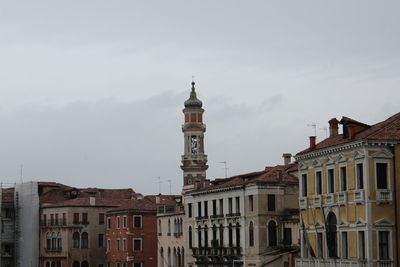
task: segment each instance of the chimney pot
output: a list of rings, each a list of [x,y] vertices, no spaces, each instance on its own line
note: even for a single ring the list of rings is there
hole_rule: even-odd
[[[291,161],[291,156],[293,156],[289,153],[284,153],[283,155],[284,161],[284,165],[286,165],[290,163]]]
[[[338,135],[338,126],[339,122],[336,118],[332,118],[328,123],[329,123],[329,129],[330,137],[332,137]]]
[[[90,206],[95,206],[96,205],[96,201],[95,197],[91,197],[89,198]]]
[[[314,149],[316,145],[316,136],[311,136],[309,137],[310,141],[310,149]]]

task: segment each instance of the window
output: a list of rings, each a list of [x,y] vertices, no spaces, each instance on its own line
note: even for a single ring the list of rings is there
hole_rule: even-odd
[[[45,213],[43,216],[43,221],[42,225],[45,226],[47,225],[47,216]],[[2,232],[4,228],[5,227],[2,227]]]
[[[387,165],[389,164],[385,163],[376,163],[377,185],[377,189],[388,189],[388,184]]]
[[[104,224],[104,222],[105,214],[103,213],[99,213],[99,224]]]
[[[202,215],[201,210],[201,202],[196,203],[198,204],[198,209],[197,207],[198,211],[198,217],[201,217],[201,213]]]
[[[202,246],[202,237],[201,230],[201,226],[199,226],[198,229],[198,247],[201,248]]]
[[[357,185],[357,189],[362,189],[364,188],[363,173],[363,165],[364,164],[360,163],[356,165],[356,169]]]
[[[268,211],[274,211],[276,210],[275,203],[275,195],[271,194],[268,194]]]
[[[223,247],[224,245],[224,226],[221,224],[219,228],[219,238],[220,246]]]
[[[249,210],[252,211],[254,210],[254,207],[253,204],[254,206],[253,201],[253,195],[249,195]]]
[[[78,224],[79,222],[79,213],[73,213],[73,224]]]
[[[233,213],[233,207],[231,206],[233,206],[232,202],[232,198],[228,198],[228,213],[231,214]]]
[[[171,224],[170,219],[168,219],[167,234],[168,236],[171,235]]]
[[[65,226],[66,224],[66,213],[63,213],[62,216],[62,225]]]
[[[232,247],[233,245],[233,233],[232,224],[229,224],[228,229],[228,236],[229,246]]]
[[[250,222],[249,229],[249,246],[252,246],[250,247],[254,246],[254,231],[253,222]]]
[[[189,247],[191,250],[192,246],[192,241],[193,243],[192,236],[192,228],[193,227],[189,226],[189,232],[188,230],[189,238],[188,236],[189,242]]]
[[[277,231],[276,223],[274,221],[270,221],[268,224],[268,242],[269,246],[273,247],[277,246]]]
[[[57,214],[55,214],[55,225],[59,225],[59,215]]]
[[[321,171],[317,171],[316,174],[316,194],[318,194],[318,195],[322,194],[322,173]]]
[[[342,247],[342,257],[343,259],[347,259],[348,257],[348,234],[347,232],[343,232],[341,233],[342,237],[342,244],[341,249]]]
[[[240,233],[240,226],[238,222],[236,225],[236,246],[239,247],[241,246],[240,243],[241,238]]]
[[[216,216],[217,214],[217,202],[214,198],[214,200],[212,200],[213,214],[213,216]]]
[[[111,249],[111,240],[109,239],[107,239],[107,251],[110,251]]]
[[[223,199],[219,199],[219,205],[220,213],[218,214],[223,215],[224,213]]]
[[[109,217],[107,217],[107,229],[110,229],[111,227],[111,218]]]
[[[134,251],[141,251],[142,249],[142,239],[138,238],[135,238],[133,239]]]
[[[82,213],[82,223],[87,224],[88,222],[88,213]]]
[[[51,239],[52,235],[51,237],[51,232],[47,232],[46,235],[46,249],[49,250],[50,250],[52,246],[51,245]]]
[[[104,246],[104,234],[98,234],[98,246],[99,248],[103,248]]]
[[[61,234],[59,231],[57,234],[57,249],[60,250],[62,249],[62,239]]]
[[[133,267],[142,267],[142,264],[139,262],[134,262],[133,265]]]
[[[302,174],[302,185],[301,183],[302,187],[302,196],[305,197],[307,196],[307,174]]]
[[[236,213],[240,213],[240,197],[236,197]]]
[[[142,228],[142,216],[134,216],[134,228]]]
[[[78,232],[74,232],[73,235],[73,248],[79,248],[80,238],[80,236]]]
[[[188,206],[188,217],[191,218],[192,216],[192,203],[189,203]]]
[[[127,228],[127,216],[123,216],[123,228]]]
[[[116,228],[119,229],[120,229],[120,216],[117,216],[116,219]]]
[[[358,253],[359,251],[358,258],[361,259],[365,259],[366,254],[365,251],[365,232],[363,231],[359,231],[358,234]]]
[[[204,201],[204,216],[208,217],[208,201]]]
[[[50,225],[53,226],[54,224],[54,214],[50,214]]]
[[[204,246],[207,247],[208,247],[208,242],[209,244],[208,239],[208,229],[207,225],[205,225],[204,230]]]
[[[382,260],[388,260],[390,259],[389,254],[389,231],[379,231],[378,234],[379,255],[379,259]]]
[[[328,172],[328,193],[333,193],[334,191],[334,171],[333,169],[329,169]]]
[[[159,219],[158,224],[158,234],[161,235],[162,235],[162,224],[161,219]]]
[[[81,248],[88,248],[88,234],[87,232],[83,232],[81,238]]]
[[[324,258],[323,251],[323,233],[319,232],[317,234],[317,254],[318,252],[317,257],[320,258]]]
[[[283,228],[283,244],[287,246],[290,246],[292,243],[292,229],[290,228]]]
[[[127,250],[127,247],[126,238],[123,238],[122,246],[122,250],[125,251]]]
[[[340,171],[341,191],[346,191],[347,189],[347,176],[346,167],[344,166],[342,167],[340,167]]]
[[[120,246],[120,238],[118,238],[117,237],[116,242],[117,251],[120,251],[121,247]]]

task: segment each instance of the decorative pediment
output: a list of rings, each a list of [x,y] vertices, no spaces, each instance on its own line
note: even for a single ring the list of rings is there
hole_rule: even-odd
[[[359,219],[356,220],[355,225],[355,226],[360,227],[365,226],[366,225],[365,221],[359,218]]]
[[[325,225],[321,224],[318,220],[315,225],[316,230],[317,229],[321,229],[325,227],[323,226]]]
[[[335,160],[334,159],[330,157],[326,157],[325,161],[325,165],[331,165],[335,164]]]
[[[374,225],[377,227],[390,227],[394,226],[394,224],[391,220],[384,218],[382,219],[381,219],[375,222]]]
[[[318,160],[313,160],[312,163],[313,167],[316,168],[321,167],[322,166],[322,162]]]
[[[347,161],[349,159],[347,158],[342,154],[340,154],[337,159],[337,162],[342,163]]]
[[[355,151],[353,157],[353,158],[357,160],[358,159],[362,159],[366,156],[365,155],[362,151]]]
[[[371,155],[372,158],[376,158],[389,159],[393,158],[394,155],[389,151],[385,150],[382,150],[378,151]]]
[[[300,162],[298,166],[299,170],[306,170],[307,168],[307,167],[304,163]]]
[[[339,224],[339,227],[347,227],[350,225],[348,223],[342,220],[341,220]]]

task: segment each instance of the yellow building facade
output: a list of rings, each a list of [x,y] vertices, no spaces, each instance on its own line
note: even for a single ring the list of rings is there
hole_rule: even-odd
[[[375,267],[398,266],[398,232],[397,228],[399,217],[396,202],[396,188],[400,182],[400,149],[399,128],[400,114],[396,115],[383,122],[370,126],[345,117],[340,122],[343,126],[343,134],[338,134],[338,122],[335,118],[330,121],[330,137],[317,144],[314,137],[310,137],[310,147],[296,155],[299,166],[299,180],[300,186],[299,205],[301,212],[301,258],[297,259],[296,266],[368,266]]]

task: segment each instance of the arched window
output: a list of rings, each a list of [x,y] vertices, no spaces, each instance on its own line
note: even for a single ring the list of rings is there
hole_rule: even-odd
[[[78,261],[74,261],[72,267],[80,267],[80,263]]]
[[[183,233],[183,223],[182,218],[180,218],[179,223],[179,234],[182,235]]]
[[[327,217],[327,230],[328,250],[328,254],[329,258],[336,258],[337,256],[337,220],[336,215],[332,212],[330,212]]]
[[[81,248],[88,248],[88,234],[87,232],[83,232],[81,238]]]
[[[201,248],[202,246],[202,241],[201,236],[202,238],[201,230],[201,226],[199,226],[198,229],[198,247]]]
[[[51,250],[51,239],[52,235],[51,232],[47,232],[46,235],[46,248],[47,250]],[[49,267],[50,267],[50,263],[48,261]]]
[[[168,247],[167,260],[168,267],[169,266],[171,266],[171,251],[170,247]]]
[[[56,263],[54,261],[51,263],[51,267],[56,267]]]
[[[271,220],[268,224],[268,234],[269,246],[273,247],[277,246],[277,227],[275,221],[273,221]]]
[[[51,248],[52,250],[56,250],[57,248],[57,234],[56,232],[52,232],[51,239]]]
[[[172,261],[172,266],[177,266],[177,252],[175,247],[173,248]]]
[[[181,254],[179,246],[177,249],[177,266],[181,266]]]
[[[73,235],[73,248],[79,248],[80,238],[79,232],[74,232]],[[79,261],[78,263],[78,267],[79,267]],[[75,262],[74,263],[75,265]]]
[[[81,263],[81,267],[89,267],[89,265],[88,261],[84,261]]]
[[[211,246],[214,247],[218,247],[217,232],[217,228],[215,224],[214,224],[212,228],[212,237]]]
[[[250,246],[254,246],[254,231],[253,222],[250,222],[249,229],[249,244]]]
[[[61,234],[59,231],[57,234],[57,249],[60,250],[62,249],[62,241]]]
[[[170,235],[171,235],[171,225],[170,218],[168,221],[168,225],[167,234]]]
[[[219,228],[219,243],[220,247],[223,247],[224,245],[224,228],[222,224],[221,224]]]
[[[181,263],[182,265],[180,266],[185,266],[184,255],[184,247],[182,247],[181,250],[181,256],[182,254]]]
[[[233,233],[232,224],[230,223],[228,227],[228,236],[229,246],[232,247],[233,245]]]
[[[238,222],[236,225],[236,246],[239,247],[240,247],[240,239],[241,241],[240,234],[240,225]]]
[[[208,247],[208,229],[207,225],[205,225],[204,230],[204,246],[207,247]]]
[[[193,242],[192,237],[193,239],[192,232],[192,228],[193,227],[189,226],[189,230],[188,232],[189,238],[188,236],[189,241],[188,239],[189,244],[189,248],[191,249],[193,245]]]
[[[159,265],[160,267],[164,267],[164,259],[165,261],[164,256],[164,252],[162,246],[160,249],[160,264]]]

